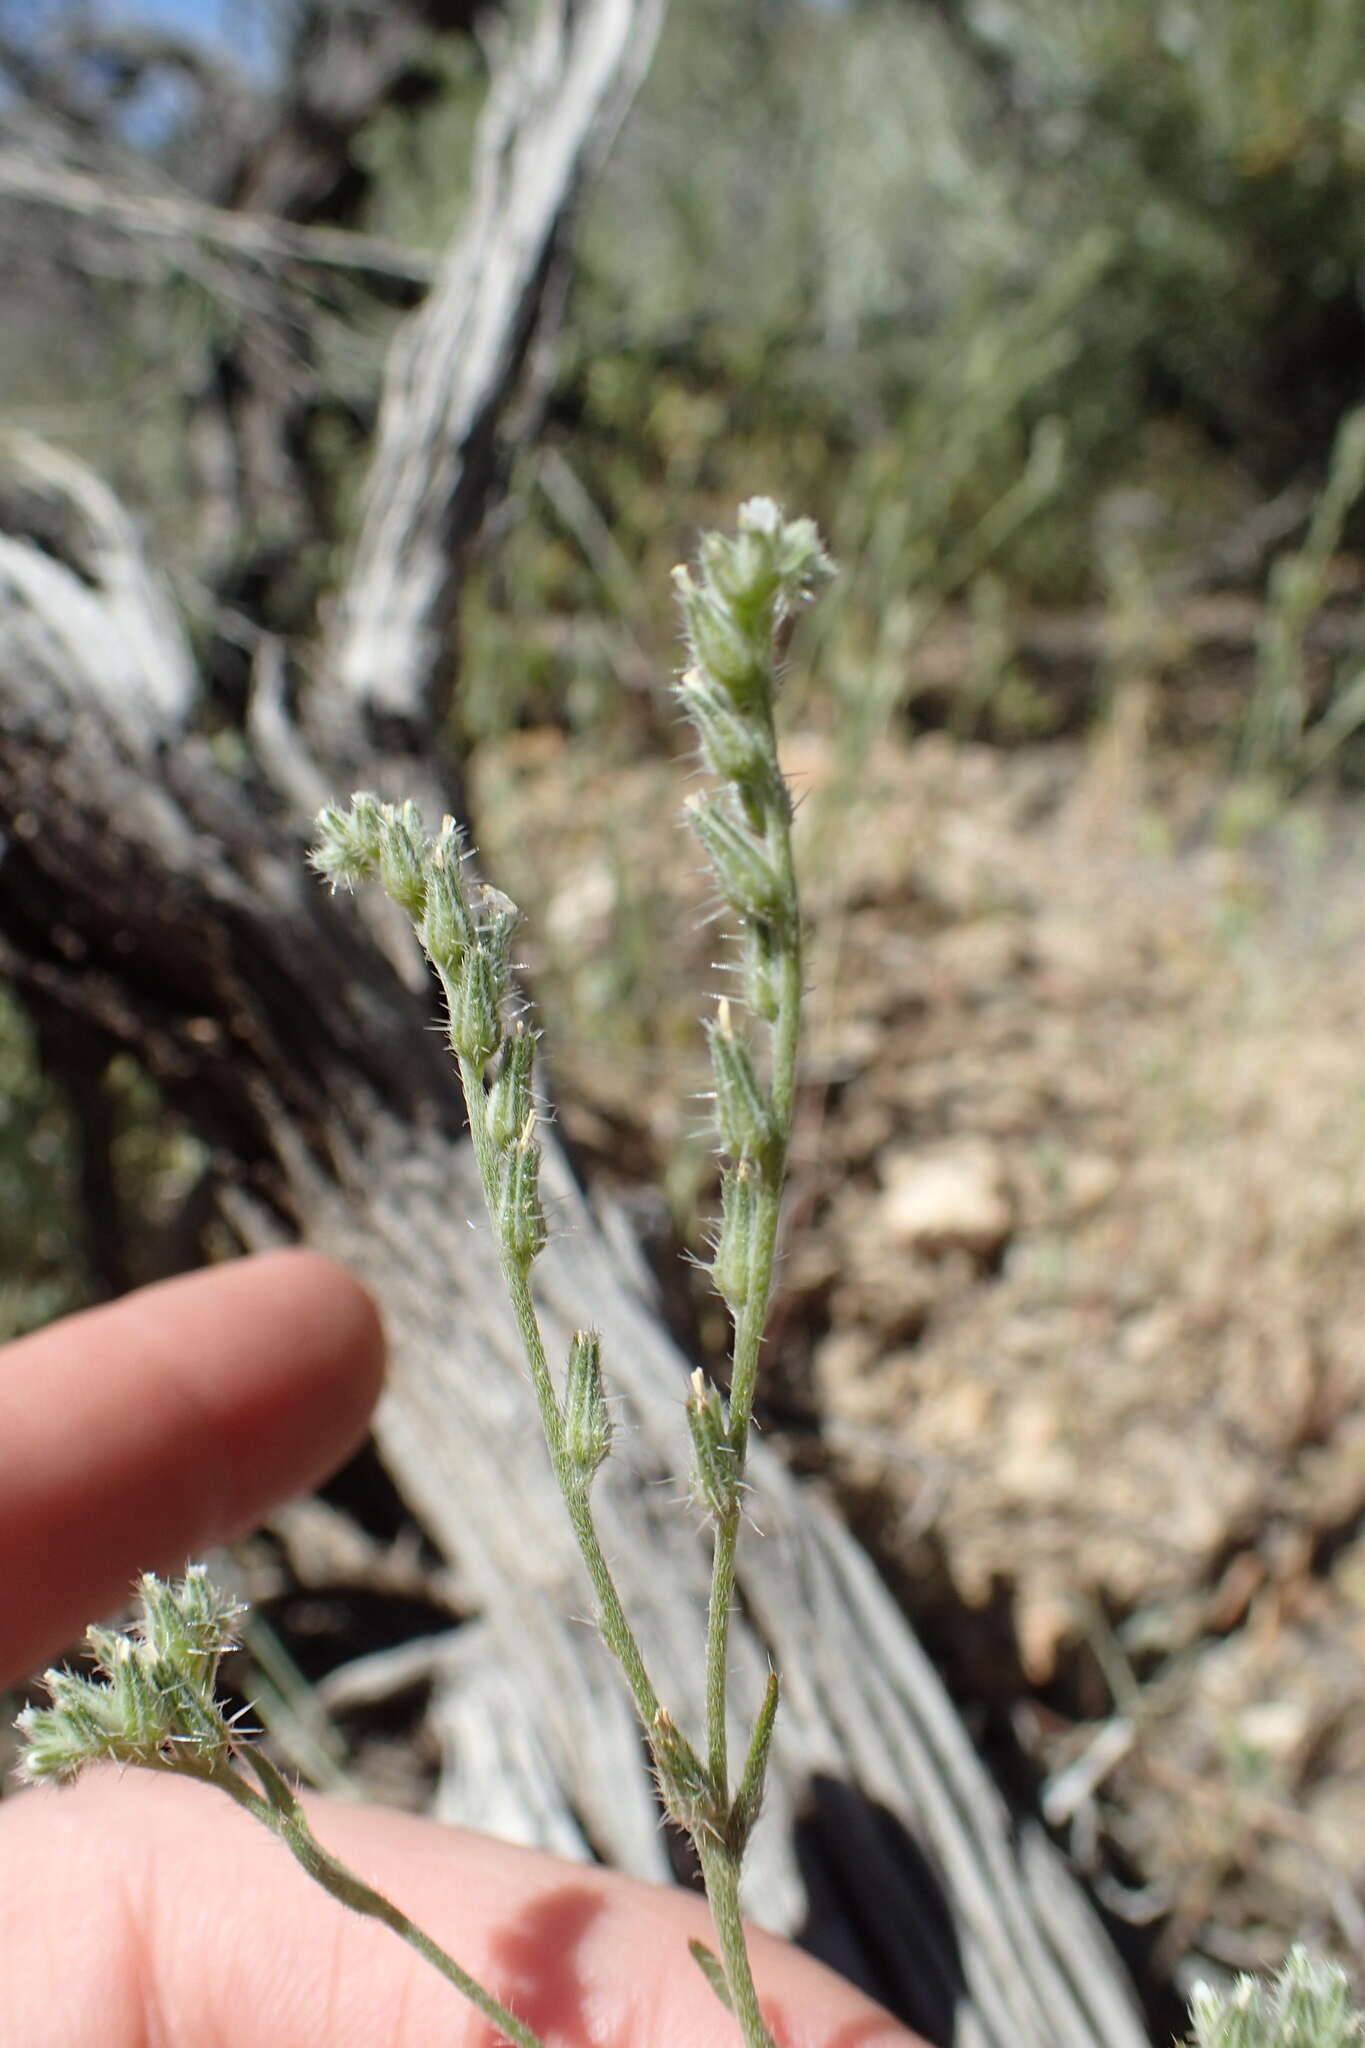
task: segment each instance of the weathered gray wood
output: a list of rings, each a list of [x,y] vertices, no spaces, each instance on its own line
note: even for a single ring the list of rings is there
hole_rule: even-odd
[[[326,646],[326,716],[359,710],[428,732],[443,674],[464,549],[482,514],[498,416],[526,358],[539,291],[581,184],[609,145],[651,58],[665,0],[557,0],[541,8],[532,37],[502,48],[476,152],[474,184],[466,220],[421,310],[409,320],[391,352],[354,561]]]
[[[54,697],[65,699],[68,710],[91,705],[107,725],[112,743],[138,754],[179,736],[198,698],[199,680],[176,607],[142,555],[135,524],[110,490],[86,467],[31,436],[16,434],[4,440],[0,512],[6,532],[0,532],[0,598],[4,605],[3,627],[17,661],[28,658],[53,671]]]
[[[349,230],[307,225],[223,209],[172,189],[140,189],[127,178],[99,177],[58,161],[46,161],[14,148],[0,148],[0,197],[52,211],[124,237],[137,249],[143,269],[149,244],[177,272],[193,271],[193,253],[201,245],[248,263],[275,269],[290,264],[330,268],[421,285],[430,279],[434,265],[425,254]]]

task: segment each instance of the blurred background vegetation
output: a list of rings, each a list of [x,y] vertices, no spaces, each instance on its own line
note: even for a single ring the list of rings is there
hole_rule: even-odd
[[[1356,0],[690,0],[674,8],[655,66],[585,215],[542,427],[522,454],[464,603],[452,744],[467,754],[516,730],[546,726],[580,738],[592,759],[671,754],[669,565],[745,494],[764,489],[818,517],[847,573],[819,625],[825,707],[853,760],[895,721],[1014,747],[1111,719],[1126,676],[1156,677],[1158,729],[1239,782],[1242,817],[1315,772],[1358,779],[1365,697],[1354,520],[1365,474],[1365,428],[1356,414],[1365,360],[1365,47]],[[302,395],[280,434],[305,509],[267,491],[222,517],[196,449],[201,401],[259,310],[256,281],[227,261],[177,259],[94,227],[74,245],[51,208],[0,195],[0,243],[11,279],[0,343],[5,422],[64,442],[110,476],[152,530],[227,706],[240,697],[252,636],[305,630],[345,548],[386,346],[405,294],[344,273],[293,279],[273,310],[274,374]],[[244,100],[306,105],[330,10],[296,0],[167,0],[117,7],[14,0],[0,11],[0,146],[19,160],[109,163],[144,189],[245,204],[203,124]],[[346,138],[346,174],[310,213],[433,255],[458,222],[487,66],[458,8]],[[62,1109],[46,1099],[18,1015],[6,1011],[2,1189],[9,1221],[4,1317],[15,1327],[84,1292],[78,1231],[62,1230]],[[650,944],[626,914],[624,952],[566,995],[651,1034]],[[129,59],[141,31],[199,55],[210,90],[179,62]]]

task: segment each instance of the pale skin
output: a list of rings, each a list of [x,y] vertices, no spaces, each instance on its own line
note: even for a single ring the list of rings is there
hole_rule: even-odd
[[[165,1284],[65,1322],[0,1351],[0,1555],[9,1562],[0,1609],[0,1677],[17,1678],[64,1650],[91,1619],[115,1608],[138,1571],[178,1572],[186,1560],[251,1528],[273,1505],[323,1479],[362,1438],[383,1377],[383,1338],[371,1300],[347,1273],[312,1253],[286,1251]],[[163,2048],[494,2048],[490,2027],[387,1930],[354,1917],[313,1887],[274,1839],[211,1788],[102,1768],[69,1789],[32,1789],[0,1803],[0,2048]],[[318,1800],[309,1809],[319,1839],[406,1909],[545,2038],[566,2048],[732,2048],[739,2035],[687,1956],[687,1937],[711,1938],[702,1902],[404,1816]],[[757,1987],[780,2048],[923,2048],[921,2043],[834,1975],[778,1940],[758,1935],[753,1948]]]

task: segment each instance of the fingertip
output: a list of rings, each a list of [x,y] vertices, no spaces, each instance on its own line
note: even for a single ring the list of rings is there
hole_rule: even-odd
[[[206,1412],[214,1442],[209,1448],[223,1481],[213,1522],[199,1536],[199,1547],[240,1536],[283,1499],[306,1491],[333,1473],[362,1442],[384,1379],[385,1340],[379,1312],[372,1295],[348,1269],[313,1249],[298,1247],[265,1253],[214,1271],[224,1334],[179,1365],[177,1374]]]
[[[362,1440],[382,1384],[384,1347],[379,1315],[369,1294],[348,1271],[315,1251],[289,1250],[252,1257],[157,1285],[6,1347],[0,1372],[0,1552],[10,1563],[9,1589],[0,1622],[0,1673],[18,1673],[71,1640],[92,1618],[117,1603],[137,1572],[179,1570],[187,1558],[241,1533],[282,1501],[316,1485],[344,1462]]]
[[[32,1959],[22,1989],[47,2038],[93,2039],[92,2015],[104,2016],[99,2038],[111,2048],[144,2040],[153,2013],[164,2036],[299,2048],[324,2036],[337,2048],[447,2041],[454,2048],[487,2048],[488,2024],[386,1928],[342,1909],[304,1876],[269,1834],[205,1786],[104,1770],[66,1790],[29,1792],[0,1813],[0,1853],[26,1876],[21,1898],[0,1935],[0,1981],[14,1952]],[[632,2048],[728,2048],[737,2033],[686,1951],[689,1938],[715,1941],[702,1900],[403,1815],[310,1799],[310,1820],[324,1846],[406,1912],[541,2036],[578,2048],[606,2040]],[[760,2000],[780,2048],[924,2048],[923,2042],[822,1965],[772,1936],[756,1934],[751,1949]],[[35,2030],[8,2036],[0,2019],[0,2048],[40,2038]],[[118,2025],[109,2025],[111,1985],[124,1993]]]
[[[227,1270],[247,1276],[263,1307],[268,1303],[289,1323],[299,1359],[314,1362],[338,1396],[344,1396],[352,1421],[362,1429],[382,1391],[387,1343],[380,1311],[372,1292],[345,1266],[311,1247],[297,1246],[261,1253]]]

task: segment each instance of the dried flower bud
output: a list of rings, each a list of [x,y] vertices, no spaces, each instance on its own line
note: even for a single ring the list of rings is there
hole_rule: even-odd
[[[426,870],[429,847],[416,806],[409,802],[396,809],[383,806],[379,856],[379,878],[386,893],[417,923],[422,919],[426,892]]]
[[[519,1022],[504,1043],[500,1070],[488,1094],[487,1111],[489,1134],[494,1148],[501,1153],[514,1144],[534,1112],[533,1081],[535,1034]]]
[[[729,606],[704,582],[698,586],[688,570],[680,567],[674,571],[674,583],[681,602],[688,643],[698,666],[743,709],[762,703],[771,681],[771,652],[768,633],[747,631]]]
[[[746,787],[776,783],[761,725],[737,710],[732,700],[699,669],[690,668],[680,680],[677,693],[697,733],[701,752],[708,767],[718,778]]]
[[[479,883],[472,895],[471,903],[481,946],[493,960],[500,985],[505,984],[508,968],[508,957],[511,937],[520,921],[520,911],[516,903],[501,891],[486,883]]]
[[[382,831],[380,808],[374,796],[358,791],[347,808],[331,804],[320,811],[315,822],[315,842],[309,858],[314,868],[334,888],[353,888],[374,875],[378,868]]]
[[[525,1269],[535,1260],[546,1240],[546,1226],[539,1194],[539,1174],[541,1149],[535,1139],[535,1119],[532,1113],[515,1144],[508,1153],[497,1205],[496,1224],[503,1256],[513,1265]]]
[[[688,820],[711,860],[721,895],[741,917],[781,921],[789,912],[788,893],[762,842],[709,796],[693,796],[686,805]]]
[[[780,1008],[780,966],[779,934],[769,922],[754,919],[746,925],[744,936],[744,986],[746,1003],[756,1016],[769,1023],[776,1019]]]
[[[435,968],[445,977],[453,977],[458,973],[463,957],[475,940],[474,924],[463,892],[458,867],[434,856],[427,871],[424,913],[420,933],[423,948]]]
[[[579,1331],[572,1338],[566,1377],[563,1411],[563,1451],[581,1484],[589,1482],[611,1450],[612,1424],[604,1391],[601,1364],[601,1335],[596,1331]]]
[[[815,524],[809,519],[786,521],[775,501],[760,497],[749,500],[740,508],[738,535],[707,534],[701,544],[701,562],[706,583],[747,629],[768,633],[833,574],[833,567],[821,544]]]
[[[484,947],[479,945],[464,954],[453,984],[449,1010],[448,1033],[451,1046],[457,1057],[481,1070],[497,1050],[502,1038],[500,1007],[502,990],[496,976],[495,964]]]
[[[718,1837],[724,1816],[718,1811],[715,1791],[705,1765],[665,1709],[659,1708],[647,1733],[659,1788],[670,1819],[690,1832],[708,1832]]]
[[[732,1521],[738,1513],[740,1479],[738,1462],[730,1435],[726,1406],[718,1390],[709,1384],[699,1369],[691,1375],[686,1411],[693,1449],[692,1485],[696,1502],[720,1522]]]
[[[466,855],[466,836],[457,821],[449,814],[443,814],[439,829],[430,849],[431,862],[457,873]]]
[[[20,1770],[27,1779],[70,1780],[91,1762],[106,1760],[145,1764],[169,1761],[179,1754],[210,1762],[231,1752],[232,1733],[213,1697],[220,1657],[234,1639],[234,1624],[242,1609],[211,1585],[202,1567],[191,1567],[183,1581],[173,1586],[148,1575],[138,1585],[142,1614],[129,1633],[96,1628],[88,1633],[98,1675],[92,1679],[67,1670],[46,1673],[50,1705],[25,1709],[16,1722],[26,1746]]]
[[[718,1133],[727,1152],[736,1160],[747,1158],[766,1166],[773,1154],[776,1136],[771,1102],[759,1083],[747,1045],[734,1032],[729,1003],[722,1000],[717,1018],[706,1026],[714,1076]]]
[[[713,1285],[736,1318],[749,1297],[754,1267],[755,1235],[758,1220],[753,1169],[747,1160],[722,1174],[722,1219],[710,1266]]]
[[[787,521],[773,499],[755,496],[740,507],[738,521],[741,537],[759,543],[763,549],[764,570],[775,577],[778,617],[786,615],[815,594],[835,573],[834,565],[823,547],[815,522],[807,517]]]

